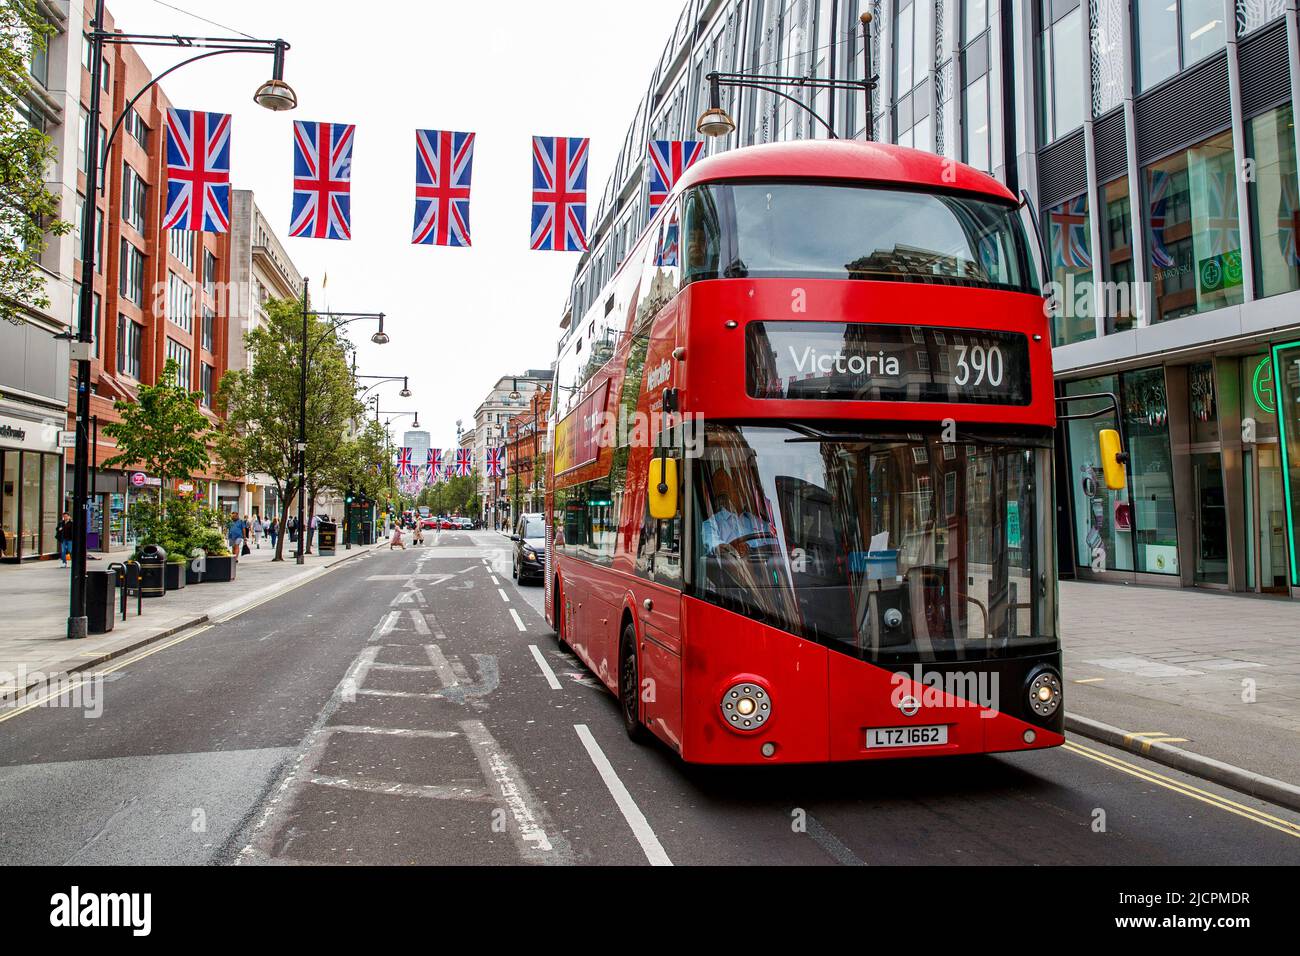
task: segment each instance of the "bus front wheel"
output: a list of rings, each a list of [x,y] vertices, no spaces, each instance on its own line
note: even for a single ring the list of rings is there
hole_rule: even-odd
[[[640,720],[639,709],[640,684],[638,658],[636,652],[636,635],[634,626],[630,621],[625,627],[621,638],[619,672],[619,691],[620,710],[628,736],[635,742],[641,743],[648,740],[650,734]]]

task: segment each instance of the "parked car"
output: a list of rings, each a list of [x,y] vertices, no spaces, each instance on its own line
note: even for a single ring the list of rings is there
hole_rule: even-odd
[[[542,513],[525,513],[520,515],[515,533],[510,536],[515,545],[512,566],[512,576],[522,583],[530,579],[542,582],[545,572],[545,532],[544,519]]]
[[[460,517],[457,519],[458,527],[462,530],[472,530],[474,524],[473,520],[467,517]]]
[[[439,525],[439,519],[435,516],[427,515],[420,518],[420,525],[422,529],[437,529]]]
[[[449,530],[455,528],[454,519],[448,516],[441,516],[439,523],[439,527],[444,530]]]

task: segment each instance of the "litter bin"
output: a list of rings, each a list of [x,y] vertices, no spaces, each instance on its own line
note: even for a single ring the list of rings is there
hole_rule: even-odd
[[[111,631],[115,625],[116,607],[116,570],[87,570],[86,575],[86,612],[88,620],[88,632],[99,634]]]
[[[320,521],[317,527],[317,553],[321,556],[332,556],[336,554],[337,532],[337,527],[333,522]]]
[[[140,549],[138,559],[140,566],[140,587],[142,596],[146,598],[164,597],[165,593],[165,565],[167,554],[166,549],[156,545],[147,545]]]

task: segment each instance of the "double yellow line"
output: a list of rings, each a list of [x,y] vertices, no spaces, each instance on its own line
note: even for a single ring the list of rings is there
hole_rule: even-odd
[[[154,654],[190,639],[210,629],[213,625],[203,625],[181,635],[152,646],[142,652],[125,658],[106,667],[80,672],[69,675],[75,682],[46,694],[0,714],[0,723],[4,722],[54,699],[68,694],[98,678],[126,667]]]
[[[1300,839],[1300,825],[1280,818],[1221,796],[1163,775],[1067,739],[1063,749],[1095,761],[1113,769],[1180,794],[1291,836]]]

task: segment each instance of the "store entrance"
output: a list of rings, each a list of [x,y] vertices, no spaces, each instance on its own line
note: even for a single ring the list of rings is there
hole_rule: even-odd
[[[1196,551],[1195,555],[1194,582],[1198,585],[1225,587],[1229,584],[1228,566],[1227,517],[1221,455],[1217,452],[1192,454],[1193,491]]]
[[[1247,589],[1267,593],[1287,594],[1287,557],[1286,512],[1280,449],[1275,441],[1246,450],[1244,458]]]

